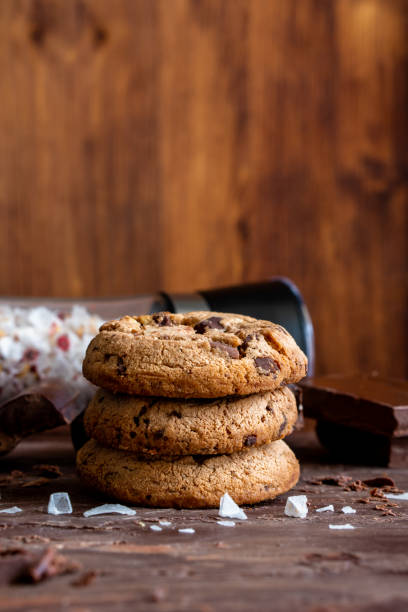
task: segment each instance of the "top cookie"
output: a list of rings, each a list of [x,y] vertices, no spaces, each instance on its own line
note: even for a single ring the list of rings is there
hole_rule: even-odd
[[[161,313],[134,317],[128,316],[105,323],[88,347],[83,365],[84,376],[94,384],[112,391],[138,395],[189,398],[207,398],[247,394],[273,390],[284,384],[297,382],[306,375],[307,359],[288,332],[282,327],[267,321],[258,320],[248,316],[213,312],[191,312],[182,314]]]

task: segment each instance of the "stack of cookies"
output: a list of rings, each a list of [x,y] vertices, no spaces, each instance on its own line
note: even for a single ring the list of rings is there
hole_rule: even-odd
[[[249,504],[273,498],[295,486],[299,475],[299,465],[293,453],[282,439],[290,433],[297,419],[295,395],[285,385],[298,381],[306,375],[307,359],[286,330],[275,324],[241,315],[210,312],[191,312],[183,314],[162,313],[135,317],[129,316],[104,324],[88,347],[83,366],[84,376],[99,387],[84,415],[85,428],[90,439],[77,454],[77,466],[81,478],[91,486],[118,500],[142,505],[185,508],[218,506],[221,496],[227,491],[238,504]]]

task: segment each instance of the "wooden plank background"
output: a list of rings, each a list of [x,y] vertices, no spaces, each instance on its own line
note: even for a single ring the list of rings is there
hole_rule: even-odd
[[[279,274],[291,277],[303,291],[317,330],[317,371],[372,370],[408,376],[407,258],[408,254],[408,0],[0,0],[0,293],[4,295],[113,295],[152,291],[158,288],[181,291],[225,285]]]

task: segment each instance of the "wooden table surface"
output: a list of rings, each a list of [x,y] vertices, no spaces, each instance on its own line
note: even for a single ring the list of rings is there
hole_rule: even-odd
[[[344,491],[341,486],[313,485],[309,481],[323,476],[345,473],[358,480],[386,473],[404,490],[408,489],[408,471],[328,464],[326,455],[318,446],[313,433],[297,433],[291,443],[302,463],[302,478],[292,494],[307,494],[310,512],[305,520],[284,516],[285,495],[275,501],[246,508],[248,520],[230,528],[217,525],[217,510],[171,510],[139,508],[135,517],[114,515],[84,518],[83,511],[106,500],[83,487],[75,475],[73,451],[66,431],[29,439],[8,456],[0,460],[0,471],[7,475],[13,470],[20,470],[25,474],[2,487],[1,507],[19,505],[24,512],[14,515],[0,515],[0,559],[9,548],[40,550],[50,546],[79,566],[75,573],[53,577],[38,584],[6,586],[0,589],[0,610],[131,610],[184,611],[305,610],[317,612],[337,610],[408,610],[408,557],[407,552],[408,502],[399,502],[394,517],[375,509],[376,502],[366,504],[356,501],[369,495],[369,491]],[[73,514],[56,516],[46,514],[47,498],[54,491],[69,491],[73,505]],[[40,463],[57,464],[64,475],[37,487],[21,486],[35,478],[33,466]],[[156,533],[148,528],[159,519],[168,519],[173,524]],[[329,530],[330,524],[352,523],[356,529],[348,531]],[[335,513],[316,513],[315,508],[334,503]],[[357,514],[347,516],[339,511],[346,504],[356,508]],[[181,534],[176,530],[181,527],[194,527],[195,534]],[[89,572],[89,585],[77,586]]]

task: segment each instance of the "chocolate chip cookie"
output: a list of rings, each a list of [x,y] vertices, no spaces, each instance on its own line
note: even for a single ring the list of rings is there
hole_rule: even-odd
[[[291,432],[297,419],[297,410],[295,397],[288,388],[282,388],[272,392],[267,392],[241,397],[230,397],[211,400],[183,400],[142,397],[116,394],[100,389],[96,393],[85,412],[84,425],[88,435],[104,446],[150,455],[167,456],[201,454],[218,454],[229,453],[255,446],[259,446],[284,437]]]
[[[259,447],[227,455],[205,456],[188,456],[176,459],[156,459],[142,460],[137,454],[103,447],[94,440],[90,440],[80,450],[77,455],[77,467],[80,475],[85,483],[121,501],[142,505],[161,507],[196,508],[218,507],[221,496],[227,491],[238,504],[250,504],[273,498],[295,486],[299,476],[299,466],[296,458],[285,442],[281,440]]]
[[[89,345],[83,365],[83,373],[92,383],[116,392],[141,395],[186,398],[207,398],[249,394],[273,390],[284,384],[297,382],[306,375],[307,359],[288,332],[279,325],[242,315],[211,312],[191,312],[182,314],[161,313],[136,317],[127,316],[104,324]]]

